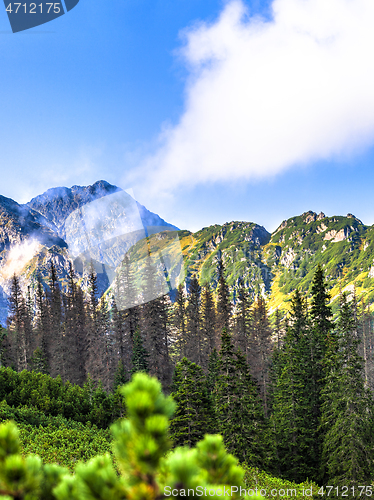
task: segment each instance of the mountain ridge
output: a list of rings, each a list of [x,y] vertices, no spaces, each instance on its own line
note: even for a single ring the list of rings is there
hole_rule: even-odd
[[[84,284],[87,280],[87,270],[91,261],[96,270],[101,294],[107,291],[119,265],[126,253],[136,262],[142,262],[150,248],[158,255],[168,256],[174,287],[180,279],[188,284],[193,275],[197,275],[203,285],[208,283],[215,289],[217,257],[221,256],[226,266],[228,283],[232,299],[235,304],[240,281],[244,282],[252,299],[259,293],[267,298],[271,313],[278,307],[287,309],[291,293],[297,288],[308,295],[316,265],[320,263],[324,268],[333,300],[338,294],[340,288],[351,290],[354,285],[359,296],[366,294],[368,302],[374,303],[374,226],[368,226],[349,212],[346,216],[327,216],[310,210],[285,220],[271,233],[255,222],[235,221],[208,226],[195,232],[179,229],[141,205],[122,189],[101,180],[92,185],[52,188],[22,205],[9,198],[0,195],[0,323],[4,324],[7,313],[7,297],[10,291],[10,278],[12,271],[21,276],[21,285],[34,287],[39,274],[47,287],[50,263],[54,263],[62,286],[66,286],[69,262],[75,261],[78,279]]]

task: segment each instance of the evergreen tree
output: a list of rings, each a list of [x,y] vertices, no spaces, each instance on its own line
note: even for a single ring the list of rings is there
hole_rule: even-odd
[[[171,422],[170,433],[175,446],[194,446],[198,441],[202,440],[205,434],[214,432],[215,430],[212,426],[214,421],[212,413],[213,411],[206,384],[206,380],[201,367],[191,362],[187,358],[183,358],[176,366],[173,379],[174,385],[174,389],[172,396],[177,405],[173,420]]]
[[[98,307],[98,299],[97,276],[91,263],[91,268],[89,276],[89,294],[88,313],[87,338],[88,342],[87,349],[87,354],[85,372],[90,374],[93,380],[97,383],[104,378],[105,374],[104,361],[104,353],[105,351],[103,337],[100,330],[100,321]]]
[[[231,323],[231,317],[232,309],[229,290],[226,280],[225,273],[225,268],[221,253],[221,252],[218,253],[217,272],[217,322],[216,327],[218,336],[222,334],[224,327],[228,331],[230,331]]]
[[[184,285],[180,284],[178,287],[175,300],[173,311],[173,317],[172,321],[176,332],[176,353],[177,359],[181,359],[187,355],[187,344],[186,321],[186,299]]]
[[[169,355],[168,324],[168,297],[164,295],[159,295],[162,291],[160,283],[160,276],[157,269],[153,263],[150,256],[147,256],[142,287],[145,299],[152,298],[142,306],[141,315],[141,332],[144,332],[144,346],[149,355],[148,365],[150,374],[157,377],[163,385],[164,388],[169,388],[171,381],[171,365]]]
[[[128,376],[121,360],[119,360],[115,374],[114,379],[113,387],[114,391],[120,386],[128,382]]]
[[[143,345],[142,339],[139,330],[136,330],[134,335],[132,355],[131,362],[132,360],[132,366],[131,373],[132,375],[140,371],[147,373],[148,371],[148,359],[149,357],[147,352]]]
[[[240,350],[235,352],[230,335],[224,330],[222,334],[219,361],[220,370],[215,393],[216,413],[219,430],[223,437],[227,450],[235,455],[240,462],[245,462],[252,466],[261,466],[264,460],[264,444],[262,440],[265,433],[265,426],[263,413],[258,394],[258,390],[250,375],[248,366],[243,355]]]
[[[268,413],[268,397],[269,375],[269,370],[272,347],[272,332],[268,318],[265,301],[262,297],[257,297],[253,309],[252,316],[251,335],[250,342],[249,365],[251,369],[251,374],[257,382],[260,389],[260,393],[263,404],[265,417]]]
[[[202,360],[202,365],[203,369],[207,370],[209,361],[209,356],[218,345],[219,343],[217,338],[216,325],[216,308],[212,292],[209,283],[203,287],[201,298],[201,327],[204,349]]]
[[[50,268],[50,276],[49,285],[50,291],[48,295],[50,326],[51,363],[50,366],[50,370],[51,376],[55,377],[59,374],[66,381],[66,372],[67,362],[64,341],[63,322],[62,299],[57,273],[53,261],[51,261]]]
[[[217,349],[213,349],[213,350],[209,356],[208,364],[207,379],[207,385],[213,407],[215,407],[215,399],[216,387],[220,371],[219,355]]]
[[[344,293],[341,298],[336,338],[330,337],[329,347],[327,356],[325,384],[322,393],[323,403],[322,410],[321,427],[324,433],[322,460],[322,479],[324,483],[341,488],[346,485],[349,489],[348,495],[354,498],[351,488],[367,484],[371,481],[373,466],[373,446],[374,442],[372,430],[373,408],[372,396],[364,386],[364,376],[363,361],[358,353],[359,339],[357,335],[357,324],[355,320],[354,306],[349,304]]]
[[[271,425],[274,431],[276,463],[274,469],[279,471],[284,478],[299,482],[317,476],[319,456],[315,454],[314,442],[319,423],[314,420],[312,411],[310,389],[310,374],[313,368],[310,356],[309,336],[310,332],[306,302],[297,289],[292,300],[292,305],[290,325],[287,330],[282,349],[276,351],[277,355],[274,368],[276,379],[273,390],[273,411],[271,417]]]
[[[251,317],[249,295],[248,291],[245,286],[244,281],[240,276],[237,298],[235,321],[235,343],[236,347],[241,349],[247,360],[249,363],[249,342],[251,323]]]
[[[311,424],[317,429],[320,421],[321,413],[321,393],[324,383],[324,366],[326,361],[325,357],[327,350],[327,343],[332,331],[333,326],[331,321],[332,313],[329,304],[330,297],[328,293],[323,271],[320,263],[317,267],[312,284],[312,296],[310,314],[311,328],[309,334],[309,357],[310,361],[309,366],[308,382],[309,405],[312,411],[311,420]],[[320,432],[315,432],[314,438],[312,443],[315,460],[320,456],[322,443],[322,437]]]
[[[187,322],[186,331],[186,357],[191,361],[201,365],[203,354],[205,350],[204,348],[200,322],[200,303],[201,289],[197,277],[193,276],[189,285],[188,304],[187,302],[186,317]]]
[[[48,368],[44,353],[40,347],[37,347],[34,352],[33,355],[30,360],[30,366],[31,370],[33,370],[39,373],[48,374]]]
[[[29,346],[30,342],[28,325],[25,325],[25,320],[27,315],[26,310],[26,303],[21,291],[20,283],[18,277],[14,274],[11,281],[11,292],[9,300],[10,308],[10,316],[8,319],[8,325],[10,333],[11,358],[18,371],[21,371],[28,368],[29,358]]]
[[[38,340],[39,347],[43,354],[45,361],[45,365],[46,373],[50,374],[52,359],[52,354],[51,333],[49,311],[49,307],[40,275],[37,276],[36,298],[36,333]]]

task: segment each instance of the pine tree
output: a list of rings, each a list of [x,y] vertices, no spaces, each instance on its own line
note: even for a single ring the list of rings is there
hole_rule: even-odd
[[[355,319],[354,306],[349,304],[344,293],[341,297],[341,302],[337,327],[337,336],[331,338],[327,355],[325,384],[322,393],[323,400],[321,426],[324,434],[322,458],[322,479],[324,483],[341,488],[345,486],[349,487],[348,496],[354,497],[351,488],[367,484],[372,477],[373,463],[373,446],[374,442],[372,430],[372,413],[373,403],[372,396],[364,386],[364,372],[363,361],[358,353],[359,339],[357,335],[357,323]]]
[[[104,344],[100,329],[98,305],[98,299],[97,276],[91,263],[91,268],[89,276],[89,290],[88,317],[88,322],[87,329],[88,333],[87,338],[88,342],[85,372],[90,374],[90,375],[96,383],[103,379],[105,375],[104,360]]]
[[[253,307],[252,316],[251,333],[250,342],[249,365],[251,370],[251,374],[257,382],[260,389],[261,398],[263,402],[264,413],[266,417],[268,413],[268,395],[270,359],[272,350],[272,332],[268,318],[265,301],[262,297],[257,297]]]
[[[36,335],[37,333],[39,347],[42,352],[45,359],[46,366],[45,364],[46,373],[49,374],[51,369],[52,357],[51,332],[50,324],[49,309],[46,296],[40,275],[37,278],[36,299]]]
[[[121,360],[119,360],[115,374],[114,379],[113,387],[114,391],[120,386],[128,382],[129,380],[128,376]]]
[[[221,347],[219,359],[220,372],[217,383],[215,393],[216,413],[219,430],[223,437],[227,450],[235,455],[240,462],[245,462],[252,466],[261,466],[264,460],[264,444],[262,440],[265,426],[263,413],[258,394],[258,390],[250,375],[248,366],[243,355],[240,350],[235,352],[230,335],[224,329],[221,340]]]
[[[312,410],[311,423],[317,430],[320,421],[321,413],[321,393],[324,383],[324,372],[325,358],[327,350],[327,343],[333,328],[331,320],[332,314],[329,304],[330,297],[328,293],[323,271],[319,263],[312,284],[312,296],[310,314],[311,328],[309,334],[309,348],[310,368],[308,378],[309,383],[307,389],[309,396],[309,404]],[[322,442],[322,437],[320,432],[315,432],[313,443],[313,454],[316,461],[320,453]]]
[[[133,375],[140,371],[148,373],[148,360],[149,356],[145,348],[144,348],[142,339],[139,330],[136,329],[133,342],[132,359],[131,357],[132,365],[131,374]]]
[[[57,273],[53,261],[51,261],[50,268],[50,277],[49,284],[50,292],[48,295],[50,327],[51,362],[50,366],[51,376],[55,377],[59,374],[66,381],[66,355],[64,341],[63,322],[62,299]]]
[[[217,270],[217,322],[216,327],[218,335],[221,335],[224,328],[228,331],[230,331],[231,323],[231,315],[232,309],[229,290],[226,280],[225,273],[225,268],[221,253],[220,251],[218,255]]]
[[[148,365],[150,374],[157,377],[163,385],[165,389],[169,387],[171,382],[171,365],[169,355],[168,322],[168,296],[163,295],[159,296],[161,289],[159,281],[160,277],[157,269],[149,256],[146,260],[146,264],[143,275],[144,279],[142,287],[145,298],[153,298],[142,306],[141,313],[141,332],[144,336],[144,346],[149,355]]]
[[[176,332],[176,355],[177,359],[181,359],[187,355],[187,350],[186,352],[187,344],[186,321],[186,297],[183,283],[178,286],[173,311],[173,315],[172,322]]]
[[[196,276],[191,279],[189,286],[188,303],[187,301],[186,316],[187,323],[186,330],[186,357],[191,361],[201,365],[203,354],[205,350],[205,346],[203,344],[203,336],[201,331],[200,308],[201,287]]]
[[[31,370],[33,370],[39,373],[48,374],[48,368],[44,353],[40,347],[37,347],[34,352],[33,355],[30,360],[30,366]]]
[[[219,343],[217,338],[216,325],[216,308],[212,292],[209,283],[203,287],[201,298],[201,327],[204,349],[202,359],[202,367],[204,370],[208,370],[209,357],[215,348],[216,349]]]
[[[171,422],[170,433],[175,446],[194,446],[198,441],[202,440],[205,434],[214,432],[213,424],[214,420],[213,415],[213,411],[206,384],[206,380],[201,367],[191,362],[187,358],[183,358],[176,366],[173,379],[174,385],[174,389],[172,396],[177,405],[173,420]]]
[[[273,390],[273,409],[271,417],[271,425],[274,431],[276,463],[274,469],[278,469],[282,476],[290,480],[300,482],[308,478],[316,477],[319,456],[315,454],[314,442],[319,424],[313,418],[313,413],[310,401],[310,374],[312,370],[312,362],[310,358],[310,329],[308,318],[306,301],[302,298],[300,293],[297,289],[292,300],[291,318],[281,351],[277,350],[277,356],[274,367],[276,379]]]
[[[239,283],[237,299],[235,321],[235,343],[236,347],[241,349],[247,360],[249,363],[249,342],[251,323],[251,316],[249,296],[248,290],[246,288],[243,279],[239,278]]]
[[[27,327],[25,329],[26,303],[21,291],[20,283],[18,278],[14,273],[11,283],[11,292],[9,300],[10,308],[10,316],[8,319],[8,324],[10,332],[10,336],[9,338],[12,352],[11,357],[19,372],[28,368],[29,358],[28,348],[29,346],[29,331]]]

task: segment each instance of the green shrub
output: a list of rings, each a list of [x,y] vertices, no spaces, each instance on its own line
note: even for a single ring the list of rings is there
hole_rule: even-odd
[[[121,419],[111,427],[114,437],[114,452],[121,475],[118,475],[109,454],[96,456],[87,463],[78,463],[74,476],[65,468],[55,464],[44,464],[38,455],[29,455],[24,458],[20,455],[19,431],[14,423],[10,422],[0,425],[0,497],[4,500],[125,500],[153,500],[170,497],[181,498],[193,493],[197,496],[201,489],[207,497],[220,490],[221,498],[240,499],[240,488],[245,486],[243,481],[244,471],[233,456],[226,453],[221,435],[208,435],[192,449],[179,447],[170,452],[171,444],[168,437],[169,420],[175,410],[175,404],[171,398],[163,396],[159,381],[139,372],[132,381],[121,389],[126,401],[128,419]]]

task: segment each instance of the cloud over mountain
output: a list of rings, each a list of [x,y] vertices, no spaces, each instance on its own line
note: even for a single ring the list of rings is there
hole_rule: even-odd
[[[177,124],[162,131],[158,150],[142,164],[155,190],[210,181],[225,181],[231,179],[249,179],[273,175],[293,166],[346,153],[372,144],[374,139],[374,63],[371,52],[374,45],[374,3],[370,0],[273,0],[271,21],[252,16],[242,0],[234,0],[227,3],[218,20],[210,24],[200,23],[184,32],[185,43],[182,54],[190,75],[186,89],[185,109]]]

